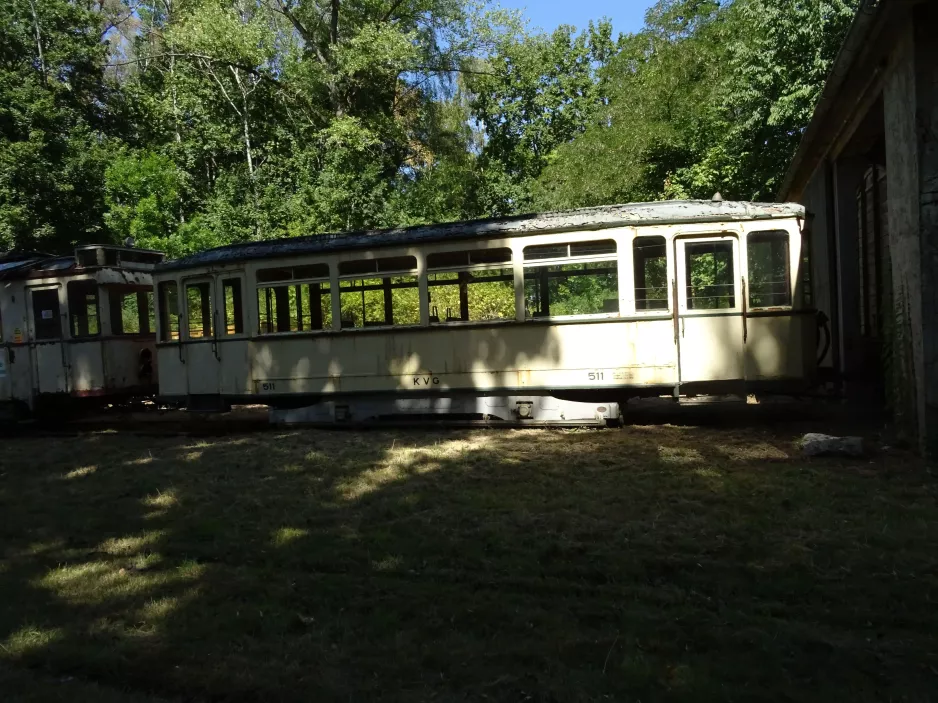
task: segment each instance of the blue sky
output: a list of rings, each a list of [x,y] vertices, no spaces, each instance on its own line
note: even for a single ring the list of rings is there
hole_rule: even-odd
[[[612,20],[615,34],[633,32],[641,28],[645,11],[653,4],[655,0],[501,0],[499,4],[506,8],[525,10],[524,14],[531,22],[532,28],[539,27],[549,31],[561,24],[573,24],[579,29],[585,28],[591,19],[595,20],[607,15]]]

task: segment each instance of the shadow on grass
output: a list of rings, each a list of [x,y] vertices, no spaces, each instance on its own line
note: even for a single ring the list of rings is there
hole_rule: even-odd
[[[17,670],[138,695],[189,700],[654,700],[669,699],[927,700],[938,684],[938,560],[932,543],[938,521],[935,485],[905,457],[856,462],[806,462],[795,455],[792,438],[757,429],[726,431],[670,427],[634,427],[623,431],[289,432],[206,440],[101,434],[60,442],[35,438],[7,442],[1,478],[0,659]],[[52,686],[74,700],[68,682]]]

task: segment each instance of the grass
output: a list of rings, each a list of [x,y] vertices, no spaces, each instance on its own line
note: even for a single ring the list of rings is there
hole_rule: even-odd
[[[106,433],[63,439],[4,439],[0,474],[0,697],[5,701],[531,701],[670,700],[927,701],[938,697],[938,489],[929,474],[906,455],[890,453],[870,460],[806,460],[797,455],[791,429],[722,430],[660,426],[611,431],[286,431],[208,439],[158,438]]]

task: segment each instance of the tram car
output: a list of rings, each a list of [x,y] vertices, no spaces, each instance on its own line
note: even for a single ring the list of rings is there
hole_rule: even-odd
[[[126,247],[90,245],[77,248],[71,257],[34,253],[10,253],[0,256],[0,415],[8,420],[48,412],[65,412],[78,406],[101,404],[136,395],[154,395],[158,390],[155,354],[156,329],[152,269],[165,258],[162,253]]]
[[[787,390],[811,384],[816,370],[816,325],[802,264],[805,211],[801,205],[711,201],[673,201],[600,207],[563,212],[365,232],[323,235],[229,245],[156,266],[160,398],[198,410],[223,410],[233,403],[262,403],[314,421],[366,420],[398,414],[453,414],[478,419],[530,422],[599,423],[616,419],[622,403],[631,397]]]

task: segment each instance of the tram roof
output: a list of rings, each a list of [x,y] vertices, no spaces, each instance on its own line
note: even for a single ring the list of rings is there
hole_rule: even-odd
[[[0,252],[0,280],[8,280],[47,276],[52,277],[68,275],[81,271],[87,271],[104,267],[125,269],[133,271],[150,271],[155,263],[162,260],[165,255],[161,252],[120,246],[95,244],[78,246],[72,255],[68,256],[28,251],[16,251]],[[100,251],[111,255],[110,258],[96,256]]]
[[[772,204],[735,201],[689,201],[685,200],[613,205],[561,211],[398,228],[323,234],[235,244],[211,249],[157,265],[156,272],[171,271],[252,260],[343,251],[503,236],[519,236],[570,231],[597,230],[629,226],[764,220],[804,217],[806,211],[802,205],[793,203]]]

